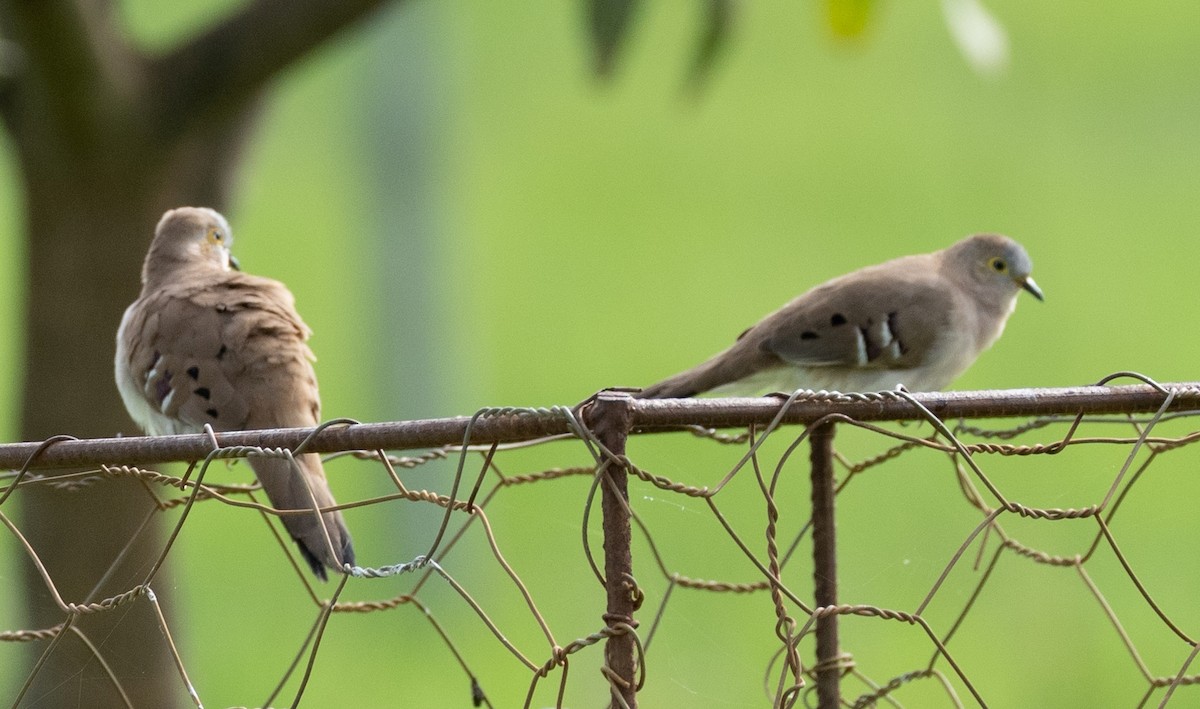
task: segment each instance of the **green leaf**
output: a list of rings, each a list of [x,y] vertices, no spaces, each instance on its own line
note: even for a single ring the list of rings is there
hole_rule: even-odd
[[[734,0],[706,0],[706,12],[693,62],[689,71],[688,84],[692,90],[699,90],[705,84],[712,73],[718,59],[727,43],[734,20]]]
[[[631,25],[631,19],[638,5],[638,0],[588,0],[589,28],[594,49],[595,71],[599,76],[606,77],[612,74],[619,48]]]

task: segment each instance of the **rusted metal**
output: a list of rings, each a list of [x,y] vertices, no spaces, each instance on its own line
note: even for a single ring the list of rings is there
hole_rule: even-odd
[[[835,495],[833,440],[835,432],[834,423],[821,423],[811,431],[810,440],[814,598],[816,607],[832,607],[838,604]],[[828,614],[818,618],[816,624],[816,689],[818,709],[837,709],[841,702],[840,683],[841,669],[838,665],[840,650],[838,635],[838,614]]]
[[[588,422],[605,451],[601,460],[600,486],[602,501],[607,609],[603,617],[607,626],[635,628],[636,590],[634,586],[631,547],[631,525],[627,486],[627,470],[624,457],[634,401],[628,394],[605,392],[597,396],[589,411]],[[613,695],[611,706],[635,708],[637,704],[637,662],[634,638],[627,633],[611,634],[605,644],[605,663]]]
[[[1170,411],[1200,409],[1200,382],[1146,385],[913,393],[910,401],[893,393],[861,395],[820,395],[794,400],[781,420],[786,423],[809,423],[833,412],[861,421],[916,420],[927,417],[914,401],[941,419],[1026,417],[1069,414],[1142,413],[1156,411],[1166,398],[1165,389],[1175,394]],[[293,449],[311,437],[305,450],[320,453],[359,449],[407,450],[461,444],[469,431],[471,443],[514,442],[573,432],[569,416],[556,409],[504,410],[478,418],[462,417],[334,426],[318,431],[310,428],[217,433],[220,446],[255,446]],[[93,466],[102,463],[145,464],[202,459],[214,448],[207,434],[158,437],[127,437],[58,441],[44,448],[30,465],[31,469]],[[629,400],[631,425],[636,432],[691,425],[721,428],[768,423],[776,417],[783,402],[777,397],[756,398]],[[0,445],[0,469],[19,469],[44,444],[31,442]]]

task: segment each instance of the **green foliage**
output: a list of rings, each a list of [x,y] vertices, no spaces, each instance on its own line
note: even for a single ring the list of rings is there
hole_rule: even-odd
[[[589,33],[595,61],[595,73],[607,79],[614,71],[628,36],[637,25],[640,3],[635,0],[586,0]],[[735,13],[735,0],[701,0],[701,25],[696,34],[692,61],[687,77],[688,84],[694,89],[700,89],[711,74],[733,28]]]
[[[598,74],[607,75],[612,71],[621,42],[631,27],[634,14],[638,6],[637,0],[587,0],[589,25],[595,53],[595,66]]]
[[[728,41],[733,25],[736,8],[734,0],[708,0],[705,4],[705,13],[694,58],[689,75],[689,84],[698,89],[702,89],[705,81],[715,69],[716,63]]]

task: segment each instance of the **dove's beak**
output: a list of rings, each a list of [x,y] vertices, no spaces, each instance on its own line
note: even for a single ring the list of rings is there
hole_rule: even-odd
[[[1020,280],[1020,283],[1021,288],[1027,291],[1040,301],[1044,301],[1044,296],[1042,291],[1030,276]]]
[[[233,270],[240,271],[240,264],[234,255],[229,255],[229,265]],[[1040,294],[1039,297],[1040,300]]]

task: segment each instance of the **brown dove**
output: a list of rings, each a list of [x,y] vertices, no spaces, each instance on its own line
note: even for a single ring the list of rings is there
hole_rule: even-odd
[[[312,352],[305,342],[311,333],[294,308],[294,297],[281,282],[240,272],[230,253],[232,234],[226,219],[213,209],[185,207],[167,211],[159,222],[143,266],[141,296],[126,310],[117,335],[115,367],[118,388],[130,416],[150,436],[201,432],[205,423],[220,431],[317,426],[320,406]],[[354,561],[353,547],[341,512],[318,513],[316,509],[336,505],[317,454],[296,455],[299,473],[282,458],[249,457],[250,465],[272,505],[278,510],[312,510],[311,514],[280,516],[314,573],[324,581],[327,567],[338,570]]]
[[[805,389],[853,392],[887,391],[902,385],[910,391],[941,390],[965,371],[1001,334],[1022,288],[1041,301],[1044,296],[1031,277],[1032,263],[1025,249],[1012,239],[995,233],[970,236],[941,251],[903,257],[841,276],[809,290],[742,333],[732,346],[696,367],[643,389],[640,398],[684,398],[704,393],[747,394]]]

